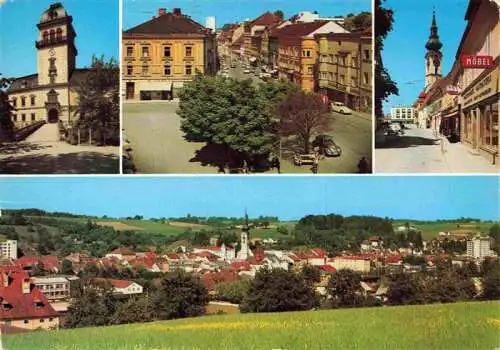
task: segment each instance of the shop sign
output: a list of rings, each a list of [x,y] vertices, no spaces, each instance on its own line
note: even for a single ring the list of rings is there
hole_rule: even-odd
[[[446,93],[450,94],[451,95],[456,95],[460,94],[461,90],[459,86],[453,85],[448,85],[446,88]]]
[[[498,91],[498,74],[499,70],[495,69],[487,75],[476,84],[469,89],[462,96],[463,108],[465,108],[496,94]]]
[[[461,64],[463,68],[470,69],[487,68],[491,68],[495,66],[494,61],[492,56],[480,55],[465,55],[465,54],[461,56]]]

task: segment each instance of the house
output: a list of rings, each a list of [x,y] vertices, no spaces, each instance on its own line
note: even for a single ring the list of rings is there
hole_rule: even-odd
[[[136,256],[135,252],[129,248],[125,247],[120,247],[105,255],[105,258],[116,258],[120,260],[125,260],[129,261],[135,258]]]
[[[349,269],[357,272],[366,273],[370,272],[371,268],[371,263],[370,258],[363,256],[353,256],[344,255],[340,256],[337,256],[328,260],[328,264],[334,267],[338,270],[345,269]]]
[[[55,273],[59,272],[59,258],[56,256],[25,256],[16,260],[15,265],[20,267],[25,270],[31,270],[37,265],[44,271],[48,272]]]
[[[194,248],[193,251],[195,254],[203,252],[209,252],[215,255],[224,260],[230,260],[235,259],[236,255],[235,249],[230,247],[226,247],[224,243],[220,246],[211,246],[198,248]]]
[[[217,285],[217,284],[225,282],[234,282],[239,280],[240,278],[237,272],[232,270],[223,270],[219,272],[209,272],[202,275],[200,279],[203,284],[209,291],[213,291]]]
[[[33,277],[32,281],[34,284],[51,302],[61,300],[68,299],[70,296],[70,289],[71,281],[68,277],[64,276],[43,276],[39,277]]]
[[[31,330],[59,328],[59,317],[57,313],[50,304],[47,298],[33,283],[27,272],[13,269],[15,270],[2,270],[0,274],[0,324],[13,327]]]
[[[113,289],[113,294],[118,295],[135,295],[143,293],[143,287],[140,285],[132,281],[126,280],[112,279],[96,278],[92,281],[97,284],[104,283],[109,283]]]

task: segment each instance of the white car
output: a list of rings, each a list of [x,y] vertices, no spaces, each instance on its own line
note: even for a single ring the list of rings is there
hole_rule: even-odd
[[[352,110],[341,102],[332,102],[332,110],[335,112],[343,114],[352,114]]]
[[[251,73],[250,69],[246,69],[242,72],[245,74],[250,74]]]

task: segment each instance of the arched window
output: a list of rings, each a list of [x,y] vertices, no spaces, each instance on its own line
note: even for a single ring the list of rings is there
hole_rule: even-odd
[[[62,30],[61,28],[57,28],[56,33],[57,40],[58,39],[62,39]]]
[[[43,34],[43,41],[47,41],[48,39],[49,34],[48,31],[44,31]]]
[[[56,30],[52,29],[50,31],[50,39],[51,41],[55,40],[55,31]]]

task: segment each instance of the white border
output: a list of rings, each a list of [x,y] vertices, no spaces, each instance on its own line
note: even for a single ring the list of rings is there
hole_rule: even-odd
[[[119,157],[119,171],[116,175],[123,175],[123,131],[123,104],[122,87],[123,83],[122,76],[122,35],[123,13],[123,0],[116,0],[119,4],[118,10],[119,22],[118,26],[119,36],[119,40],[118,44],[119,46],[118,50],[119,62],[119,98],[119,138],[120,142]]]

